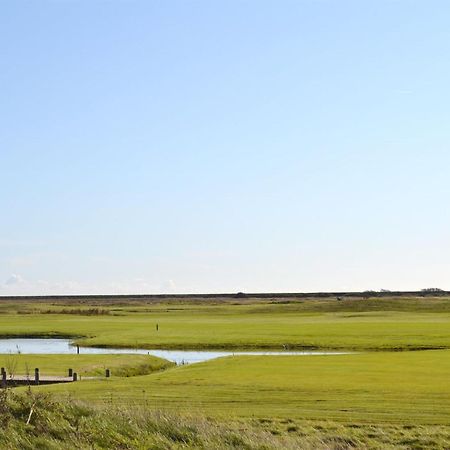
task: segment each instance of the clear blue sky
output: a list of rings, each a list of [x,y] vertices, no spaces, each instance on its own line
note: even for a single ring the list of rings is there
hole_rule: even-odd
[[[0,6],[0,294],[283,291],[450,288],[450,87],[450,5],[449,1],[365,1],[306,0],[284,1],[111,1],[24,1],[4,0]]]

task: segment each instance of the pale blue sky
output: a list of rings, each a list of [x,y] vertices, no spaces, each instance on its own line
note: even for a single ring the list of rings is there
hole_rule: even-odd
[[[58,0],[50,1],[3,0],[0,9],[0,294],[291,291],[450,288],[450,215],[448,205],[450,190],[450,3],[446,1],[355,0],[237,1]]]

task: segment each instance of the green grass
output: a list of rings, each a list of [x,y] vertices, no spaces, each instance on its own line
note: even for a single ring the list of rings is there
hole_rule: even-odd
[[[82,309],[90,310],[93,305],[83,304],[25,302],[13,305],[9,303],[2,304],[0,316],[0,336],[71,336],[77,338],[78,343],[89,346],[103,346],[159,348],[229,348],[240,349],[264,348],[279,349],[286,345],[293,349],[409,350],[413,349],[450,348],[450,298],[382,298],[369,300],[357,299],[346,300],[338,302],[334,299],[318,300],[290,300],[281,303],[277,300],[240,301],[191,303],[181,302],[121,304],[104,302],[94,305],[109,314],[88,316],[80,313]]]
[[[138,406],[98,406],[77,401],[60,401],[48,395],[36,394],[29,390],[23,395],[4,389],[0,394],[0,448],[27,450],[58,450],[64,448],[91,449],[152,449],[157,450],[195,449],[286,450],[303,449],[307,450],[380,449],[402,449],[407,450],[448,449],[450,442],[450,432],[447,426],[425,426],[378,425],[362,426],[354,422],[346,425],[325,421],[298,421],[291,419],[259,419],[219,421],[196,414],[185,414],[169,413]]]
[[[380,298],[343,300],[263,299],[220,301],[194,300],[150,302],[143,301],[47,302],[0,302],[0,333],[4,336],[74,336],[83,345],[160,348],[268,348],[279,349],[284,345],[294,348],[357,350],[357,354],[329,356],[235,356],[181,367],[144,355],[12,355],[18,367],[40,367],[42,374],[65,374],[69,366],[83,375],[103,375],[106,366],[112,370],[114,377],[60,385],[32,387],[21,401],[17,398],[3,407],[0,400],[0,418],[9,417],[9,423],[0,428],[0,448],[61,448],[62,444],[77,448],[202,448],[279,449],[283,448],[338,449],[354,448],[407,449],[450,448],[450,298]],[[25,424],[32,404],[38,405],[29,427]],[[384,350],[412,350],[442,348],[438,350],[393,352]],[[52,393],[49,399],[40,401],[41,393]],[[18,388],[15,393],[27,393],[27,388]],[[96,307],[101,313],[91,313]]]
[[[345,422],[450,425],[450,351],[422,351],[424,352],[377,353],[331,356],[242,356],[222,358],[208,362],[173,368],[157,374],[126,379],[81,382],[77,384],[51,386],[39,388],[65,395],[69,393],[79,398],[99,403],[110,402],[115,404],[144,403],[157,408],[192,411],[220,417],[277,417]]]
[[[152,356],[144,355],[128,355],[124,354],[96,355],[42,355],[20,354],[0,354],[0,366],[5,368],[9,374],[12,373],[18,375],[29,375],[34,376],[34,369],[39,367],[41,376],[67,376],[69,367],[82,376],[104,376],[106,367],[110,369],[112,376],[131,376],[147,374],[157,371],[163,370],[173,366],[174,364],[163,359]]]
[[[309,443],[320,443],[319,439],[308,439],[298,436],[276,436],[263,429],[248,424],[220,424],[214,421],[199,417],[189,417],[172,414],[170,415],[137,407],[119,408],[112,407],[100,408],[78,402],[59,402],[48,396],[36,395],[30,392],[19,396],[7,391],[0,391],[0,448],[5,449],[33,450],[40,449],[56,450],[73,448],[82,449],[155,449],[184,449],[188,448],[205,449],[292,449],[302,447],[314,448]]]

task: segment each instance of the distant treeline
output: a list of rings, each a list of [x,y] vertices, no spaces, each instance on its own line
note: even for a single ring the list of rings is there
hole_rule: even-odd
[[[357,298],[380,297],[403,297],[450,296],[450,292],[436,288],[429,288],[418,291],[394,291],[384,290],[378,291],[344,292],[312,292],[290,293],[245,293],[241,292],[235,293],[209,294],[141,294],[135,295],[131,294],[109,295],[59,295],[37,296],[0,296],[0,300],[10,301],[49,300],[56,301],[63,300],[86,301],[102,301],[106,300],[111,301],[134,301],[157,301],[169,299],[191,300],[212,299],[218,300],[243,299],[251,299],[300,298],[304,299],[309,298]]]

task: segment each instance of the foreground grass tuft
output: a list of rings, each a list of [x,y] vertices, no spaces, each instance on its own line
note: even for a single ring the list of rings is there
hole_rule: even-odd
[[[234,424],[224,425],[210,419],[181,416],[154,411],[144,408],[132,408],[94,407],[70,400],[65,402],[57,400],[48,394],[28,392],[24,394],[17,394],[8,390],[1,390],[0,395],[0,448],[25,450],[73,448],[86,449],[177,449],[185,448],[250,449],[297,449],[298,439],[282,438],[275,438],[270,432],[247,425],[244,429]]]

